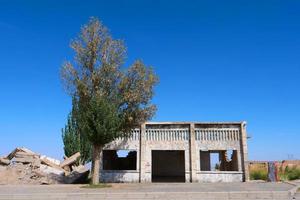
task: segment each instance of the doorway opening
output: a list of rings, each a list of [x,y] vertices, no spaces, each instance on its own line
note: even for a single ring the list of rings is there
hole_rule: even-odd
[[[185,159],[184,150],[152,150],[152,182],[185,182]]]

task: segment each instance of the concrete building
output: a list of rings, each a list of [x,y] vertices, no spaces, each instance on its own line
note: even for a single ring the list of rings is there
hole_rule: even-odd
[[[147,122],[131,132],[133,133],[127,138],[120,138],[106,145],[101,155],[101,171],[100,180],[104,182],[240,182],[248,180],[248,170],[245,163],[247,162],[247,145],[246,122],[213,122],[209,123],[199,122]]]

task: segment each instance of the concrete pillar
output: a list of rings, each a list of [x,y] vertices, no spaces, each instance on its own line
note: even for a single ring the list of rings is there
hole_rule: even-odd
[[[190,125],[190,132],[189,143],[190,149],[189,147],[190,153],[189,151],[190,157],[190,181],[193,182],[197,182],[196,171],[196,152],[195,135],[195,125],[196,124],[192,123]]]
[[[247,122],[243,122],[241,125],[241,150],[242,164],[242,168],[244,172],[244,181],[249,181],[249,176],[248,161],[248,155],[247,140],[246,123]]]
[[[144,122],[141,126],[140,131],[140,168],[139,166],[140,174],[140,182],[146,182],[145,175],[146,162],[145,158],[146,146],[146,137],[145,139],[146,133],[146,125]]]

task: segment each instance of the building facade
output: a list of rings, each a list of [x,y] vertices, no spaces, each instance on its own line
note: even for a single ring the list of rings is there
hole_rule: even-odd
[[[140,127],[132,131],[131,135],[126,138],[120,138],[106,145],[101,153],[100,174],[100,180],[104,182],[240,182],[249,180],[248,169],[246,165],[247,159],[247,143],[246,122],[213,122],[209,123],[199,122],[147,122]]]

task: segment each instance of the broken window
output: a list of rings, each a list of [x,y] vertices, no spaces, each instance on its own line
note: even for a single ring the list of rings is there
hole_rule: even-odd
[[[103,170],[136,170],[137,157],[137,153],[136,151],[124,150],[103,150]]]
[[[210,151],[200,151],[200,170],[203,171],[238,171],[237,152],[236,150],[212,150]]]

